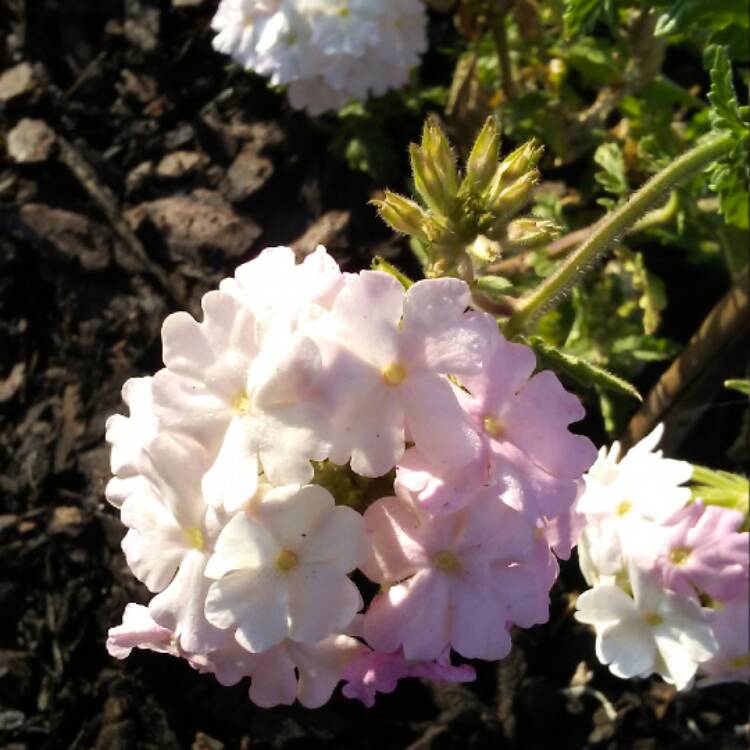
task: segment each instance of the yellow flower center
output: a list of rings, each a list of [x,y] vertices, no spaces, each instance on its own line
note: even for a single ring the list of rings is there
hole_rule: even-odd
[[[245,414],[250,411],[251,403],[249,398],[246,392],[242,392],[236,396],[232,403],[232,407],[235,412],[239,414]]]
[[[681,565],[685,563],[690,556],[692,550],[688,547],[674,547],[669,554],[669,558],[672,563],[676,565]]]
[[[451,573],[459,570],[460,566],[459,560],[451,551],[443,550],[436,554],[433,560],[433,564],[435,568],[442,571]]]
[[[650,611],[643,614],[643,618],[646,622],[648,624],[655,627],[663,623],[663,619],[658,613]]]
[[[345,18],[349,16],[350,12],[350,11],[347,4],[344,5],[344,6],[339,9],[338,14],[340,17]]]
[[[385,368],[382,372],[383,379],[388,386],[398,386],[406,378],[407,374],[406,368],[398,362],[395,362]]]
[[[734,658],[730,660],[729,664],[732,669],[742,669],[750,667],[750,652],[745,654]]]
[[[279,571],[283,573],[288,573],[297,567],[299,561],[297,555],[291,550],[284,549],[279,554],[276,560],[276,566]]]
[[[201,530],[196,527],[192,527],[185,530],[185,534],[187,538],[189,546],[198,550],[203,550],[205,543],[204,536]]]
[[[616,514],[621,517],[626,516],[632,509],[632,502],[629,500],[624,500],[617,506],[616,510]]]
[[[501,420],[488,415],[484,417],[483,422],[482,422],[484,431],[493,438],[497,439],[501,437],[504,431],[504,426]]]

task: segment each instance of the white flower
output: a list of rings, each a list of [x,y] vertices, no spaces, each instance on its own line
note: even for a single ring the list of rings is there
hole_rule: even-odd
[[[257,489],[259,470],[274,484],[303,484],[313,477],[310,460],[323,460],[329,452],[328,417],[312,396],[321,372],[321,356],[315,343],[296,327],[295,316],[263,302],[270,295],[267,289],[252,306],[244,300],[249,290],[242,287],[242,266],[232,284],[203,296],[204,320],[199,324],[188,313],[175,313],[166,319],[162,331],[165,367],[153,377],[154,407],[164,428],[187,435],[205,446],[214,460],[202,483],[208,504],[234,511],[250,499]],[[258,281],[264,281],[274,290],[295,274],[260,273]],[[315,275],[303,263],[297,275],[302,279]],[[274,248],[262,262],[268,263],[279,258]],[[305,308],[300,301],[295,309]]]
[[[205,502],[200,491],[200,479],[206,467],[206,457],[200,446],[191,442],[179,441],[165,433],[155,438],[146,448],[139,466],[144,480],[143,487],[126,498],[121,509],[122,522],[130,529],[121,543],[130,569],[153,592],[159,592],[149,604],[149,612],[157,624],[173,632],[178,643],[185,650],[191,652],[216,648],[223,634],[207,622],[203,610],[209,583],[203,572],[223,520]]]
[[[614,442],[609,452],[603,447],[595,463],[585,476],[586,488],[578,502],[577,512],[599,516],[614,515],[624,518],[633,512],[642,517],[661,524],[688,502],[691,495],[690,489],[681,485],[688,481],[692,475],[692,466],[687,462],[665,458],[660,450],[655,450],[665,429],[661,424],[632,448],[620,459],[621,448],[618,442]]]
[[[138,466],[144,447],[158,433],[158,421],[153,411],[152,377],[130,378],[122,387],[122,397],[130,412],[129,416],[116,414],[107,418],[105,440],[112,445],[110,463],[112,472],[115,476],[110,480],[106,488],[106,497],[111,504],[119,508],[128,496],[143,486],[143,478],[139,475]]]
[[[645,561],[652,559],[662,545],[665,534],[663,524],[690,501],[691,490],[683,485],[692,475],[692,466],[687,462],[664,458],[661,451],[655,449],[663,434],[663,424],[659,426],[620,458],[621,447],[616,441],[608,452],[603,446],[595,463],[584,477],[585,489],[577,501],[576,511],[585,517],[586,523],[579,542],[579,557],[582,571],[589,583],[594,583],[602,576],[616,575],[631,561]]]
[[[230,55],[246,68],[269,78],[273,85],[289,85],[289,97],[293,107],[306,109],[314,115],[342,107],[351,99],[363,100],[371,93],[379,96],[389,89],[402,86],[407,82],[410,69],[415,66],[426,47],[426,12],[421,0],[256,0],[222,0],[211,25],[215,31],[214,48],[218,51]]]
[[[238,513],[226,526],[217,540],[215,551],[206,569],[206,576],[217,579],[211,586],[206,603],[206,614],[210,622],[222,629],[236,627],[237,642],[252,652],[261,652],[274,646],[286,638],[307,643],[318,642],[348,625],[362,604],[357,588],[347,575],[365,560],[368,551],[363,518],[350,508],[335,506],[333,497],[322,487],[310,485],[305,487],[291,486],[271,489],[246,512]]]
[[[645,677],[654,671],[681,690],[691,684],[699,665],[711,659],[718,647],[711,628],[700,605],[692,599],[678,596],[664,590],[655,580],[633,567],[630,571],[630,580],[633,590],[632,598],[616,585],[612,579],[604,579],[593,588],[579,595],[575,619],[594,626],[596,633],[596,654],[601,662],[608,665],[612,673],[620,678]]]

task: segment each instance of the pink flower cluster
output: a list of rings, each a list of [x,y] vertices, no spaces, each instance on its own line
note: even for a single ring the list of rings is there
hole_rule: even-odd
[[[691,502],[691,490],[683,484],[690,479],[694,469],[689,463],[666,458],[656,449],[664,429],[660,426],[621,458],[619,443],[601,451],[598,459],[585,477],[586,488],[576,505],[584,523],[578,547],[581,570],[592,588],[579,596],[577,618],[594,626],[597,636],[597,655],[619,677],[646,676],[654,671],[683,690],[702,675],[699,685],[750,678],[750,648],[748,628],[749,562],[748,532],[741,530],[746,520],[743,513],[729,508],[705,504],[698,498]]]
[[[580,404],[549,371],[536,373],[532,350],[503,340],[493,317],[470,310],[468,286],[456,279],[424,280],[407,288],[383,272],[343,273],[322,246],[298,265],[290,248],[269,248],[204,297],[201,323],[186,313],[172,314],[163,325],[164,368],[151,377],[130,380],[122,391],[131,415],[111,417],[107,425],[114,475],[106,490],[128,530],[122,545],[131,571],[154,595],[147,607],[129,604],[122,625],[110,630],[108,649],[121,659],[135,646],[179,655],[227,685],[251,677],[250,698],[261,707],[298,700],[309,708],[325,703],[340,680],[347,682],[343,693],[371,705],[376,692],[391,692],[400,678],[417,676],[446,681],[473,680],[472,667],[451,664],[452,652],[466,658],[501,659],[510,651],[510,626],[527,627],[547,620],[550,588],[571,546],[571,512],[586,470],[597,456],[592,443],[566,429],[585,414]],[[344,477],[391,477],[393,495],[374,500],[334,497],[336,485],[316,480],[318,464]],[[351,576],[358,569],[378,587],[356,586]]]

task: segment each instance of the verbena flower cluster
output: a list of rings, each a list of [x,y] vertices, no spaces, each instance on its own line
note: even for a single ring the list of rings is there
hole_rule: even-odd
[[[341,108],[352,99],[363,100],[370,94],[381,95],[390,89],[402,87],[407,81],[410,69],[418,64],[421,54],[426,48],[426,10],[421,0],[252,0],[222,0],[212,23],[215,32],[214,47],[219,52],[230,55],[246,68],[270,79],[271,84],[288,86],[289,100],[294,108],[305,109],[313,115]]]
[[[585,522],[578,546],[580,566],[587,581],[594,587],[578,598],[576,618],[595,627],[597,656],[615,675],[626,678],[656,673],[682,690],[699,678],[698,684],[750,679],[750,636],[748,626],[748,533],[741,531],[746,516],[737,510],[691,501],[691,490],[683,484],[690,479],[694,468],[688,463],[663,457],[657,449],[663,430],[661,426],[622,456],[618,442],[609,451],[602,449],[596,462],[585,477],[586,489],[576,505]]]
[[[122,659],[134,646],[175,654],[227,685],[251,677],[250,698],[261,707],[298,700],[309,708],[325,703],[341,679],[345,694],[371,705],[376,692],[392,691],[401,677],[420,676],[448,682],[474,679],[471,666],[453,664],[454,655],[495,661],[510,652],[510,626],[527,627],[548,619],[549,591],[558,571],[557,558],[570,555],[572,508],[596,450],[587,438],[568,432],[568,425],[584,417],[583,408],[550,371],[536,372],[533,351],[503,339],[492,316],[470,310],[467,284],[452,278],[419,281],[408,288],[383,271],[344,274],[321,246],[298,265],[290,248],[269,248],[203,297],[201,323],[182,311],[169,316],[162,327],[164,367],[152,377],[129,380],[122,392],[131,414],[111,416],[107,426],[114,474],[106,493],[129,529],[122,544],[129,567],[154,595],[147,607],[129,604],[122,625],[110,630],[109,651]]]

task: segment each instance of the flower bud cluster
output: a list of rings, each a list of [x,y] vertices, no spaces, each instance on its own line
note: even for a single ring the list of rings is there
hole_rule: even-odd
[[[537,166],[543,148],[530,140],[500,161],[500,135],[494,119],[489,118],[480,132],[467,160],[464,172],[459,172],[456,157],[444,133],[435,120],[427,120],[420,144],[410,144],[410,155],[414,187],[423,204],[387,190],[383,199],[375,202],[381,217],[395,230],[413,237],[423,245],[428,260],[427,275],[453,275],[472,280],[483,268],[503,255],[526,249],[541,247],[557,235],[558,227],[552,222],[531,217],[513,219],[528,204],[539,178]]]
[[[246,68],[270,79],[271,84],[288,86],[289,101],[296,109],[305,109],[313,115],[341,108],[352,99],[363,100],[370,94],[379,95],[406,84],[410,69],[418,64],[421,54],[426,48],[426,12],[422,0],[234,0],[221,0],[211,26],[217,33],[213,43],[216,50],[229,55]]]
[[[530,348],[503,340],[492,317],[468,310],[469,287],[458,279],[429,279],[406,288],[394,277],[376,270],[346,275],[321,246],[298,265],[290,248],[269,248],[203,297],[201,323],[184,313],[169,315],[162,328],[164,367],[152,377],[129,380],[122,392],[131,414],[111,416],[107,425],[114,473],[106,492],[128,530],[122,544],[129,567],[154,595],[147,607],[129,604],[122,625],[110,630],[109,651],[122,659],[134,646],[172,653],[227,685],[251,677],[250,698],[261,707],[298,700],[307,707],[325,704],[339,680],[347,681],[343,693],[372,705],[375,693],[392,691],[400,678],[418,676],[453,682],[473,679],[471,667],[451,664],[452,654],[495,661],[509,653],[511,625],[527,627],[548,619],[549,590],[558,572],[557,558],[570,553],[572,507],[596,451],[588,439],[568,432],[567,425],[584,417],[581,405],[548,370],[534,374],[536,360]]]
[[[690,479],[694,469],[689,463],[666,458],[656,448],[664,430],[661,425],[620,459],[620,446],[616,442],[609,451],[602,449],[595,464],[585,476],[586,489],[576,504],[583,526],[578,545],[580,567],[591,588],[578,597],[576,619],[595,626],[597,656],[619,677],[646,676],[654,672],[681,689],[691,686],[698,675],[702,683],[741,680],[750,678],[750,649],[748,630],[748,574],[750,554],[744,514],[733,509],[691,501],[691,489],[683,484]]]

